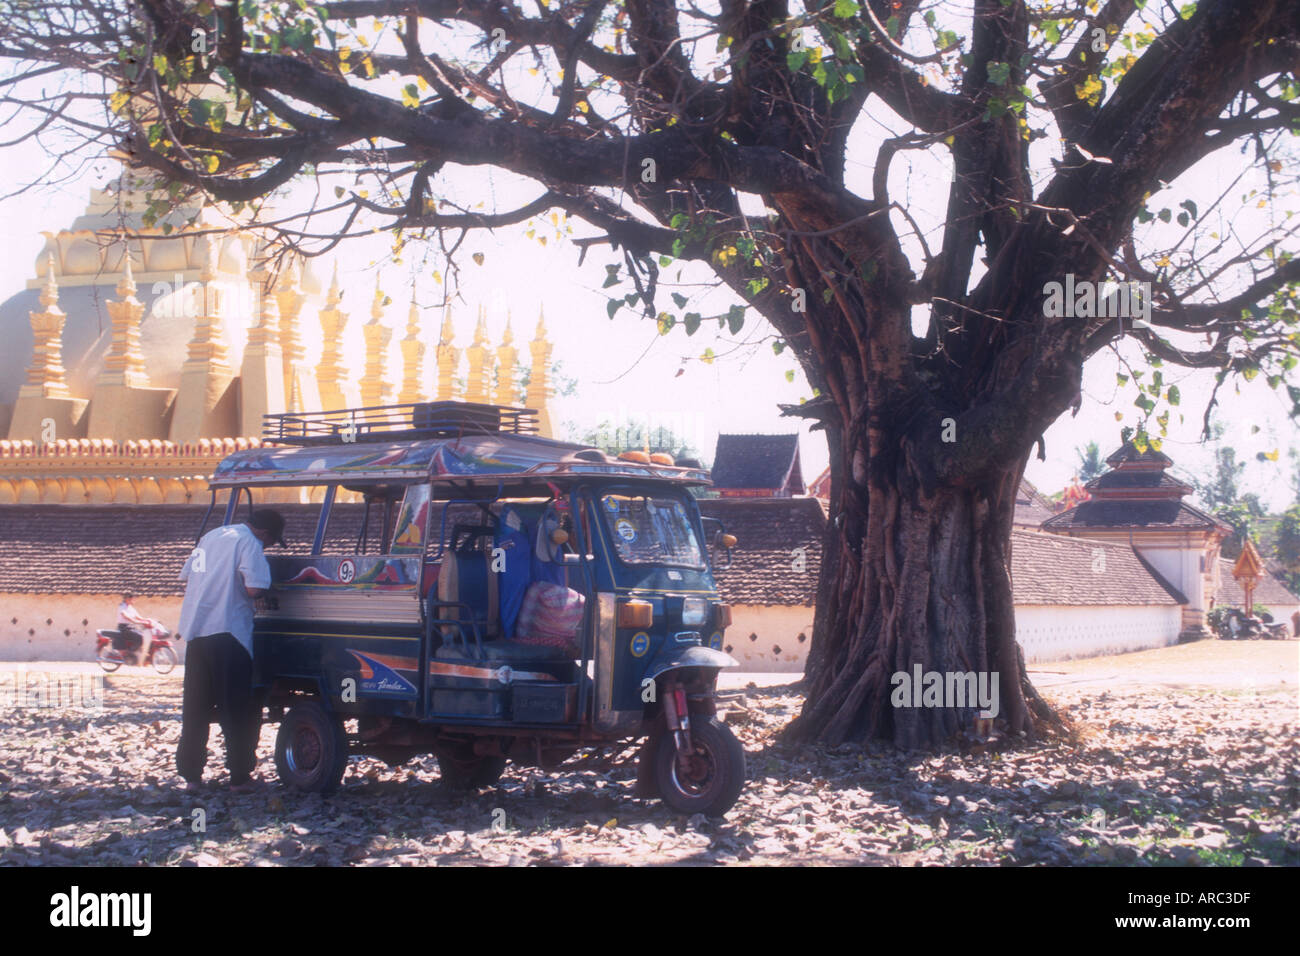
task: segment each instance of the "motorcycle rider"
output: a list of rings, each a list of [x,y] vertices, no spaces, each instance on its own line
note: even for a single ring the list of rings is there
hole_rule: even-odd
[[[133,652],[138,648],[140,663],[147,661],[152,642],[152,636],[154,622],[140,614],[133,604],[133,593],[127,592],[122,594],[122,600],[118,607],[117,624],[120,632],[135,639],[128,641]]]

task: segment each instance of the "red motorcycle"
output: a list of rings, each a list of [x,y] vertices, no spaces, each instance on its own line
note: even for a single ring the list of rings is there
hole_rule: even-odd
[[[150,618],[148,630],[151,638],[150,650],[144,660],[140,661],[140,649],[144,641],[140,634],[123,626],[113,629],[101,629],[97,631],[96,660],[106,672],[114,672],[125,663],[135,666],[152,666],[160,674],[169,674],[179,661],[171,640],[171,632],[158,621]]]

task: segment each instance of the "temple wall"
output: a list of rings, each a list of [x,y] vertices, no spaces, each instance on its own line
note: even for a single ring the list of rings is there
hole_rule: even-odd
[[[732,604],[733,625],[724,633],[724,649],[740,663],[739,671],[802,673],[813,628],[814,608],[798,606],[761,606]]]
[[[1016,606],[1016,638],[1023,648],[1026,662],[1030,664],[1122,653],[1176,644],[1183,627],[1181,605],[1152,606]]]

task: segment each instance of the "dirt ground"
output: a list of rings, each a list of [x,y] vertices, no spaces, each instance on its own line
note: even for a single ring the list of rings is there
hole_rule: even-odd
[[[933,755],[905,754],[885,748],[788,748],[776,736],[803,703],[795,687],[779,685],[727,692],[726,718],[746,747],[750,781],[737,806],[721,821],[679,817],[658,802],[632,797],[633,764],[603,770],[568,767],[546,775],[511,765],[495,788],[468,794],[447,791],[431,757],[394,769],[374,760],[353,758],[341,792],[329,798],[297,794],[274,783],[274,726],[264,726],[259,748],[260,772],[271,781],[252,795],[234,795],[219,786],[195,797],[179,792],[173,767],[179,728],[180,681],[136,672],[108,677],[101,712],[56,706],[0,706],[0,865],[482,865],[684,864],[763,865],[863,863],[885,865],[1111,864],[1150,865],[1300,865],[1299,642],[1209,642],[1119,656],[1036,666],[1032,678],[1077,730],[1076,739]],[[224,781],[222,738],[214,726],[208,776]]]

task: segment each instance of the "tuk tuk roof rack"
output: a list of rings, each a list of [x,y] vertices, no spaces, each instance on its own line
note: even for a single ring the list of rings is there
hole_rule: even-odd
[[[434,401],[339,409],[329,411],[264,414],[263,441],[302,446],[348,444],[400,440],[413,440],[499,434],[536,435],[538,431],[538,412],[534,409],[452,401]]]

